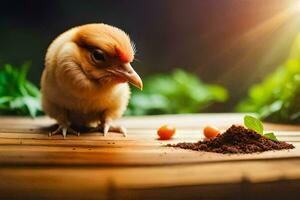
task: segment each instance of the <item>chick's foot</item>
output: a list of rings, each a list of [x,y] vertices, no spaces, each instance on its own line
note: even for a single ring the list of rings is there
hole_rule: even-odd
[[[65,140],[67,133],[70,133],[78,136],[81,134],[68,126],[60,125],[59,125],[57,129],[55,131],[51,132],[49,132],[49,137],[54,135],[57,134],[61,133],[63,136]]]
[[[109,123],[102,123],[100,124],[95,128],[91,130],[93,131],[91,132],[94,132],[98,131],[102,132],[104,136],[106,136],[108,132],[112,132],[119,133],[123,135],[125,137],[127,136],[127,132],[125,128],[123,126],[113,125]]]

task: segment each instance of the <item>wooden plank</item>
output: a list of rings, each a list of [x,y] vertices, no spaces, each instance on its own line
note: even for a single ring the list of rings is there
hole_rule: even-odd
[[[126,117],[119,121],[129,126],[128,131],[128,137],[125,138],[119,134],[113,133],[104,138],[100,133],[82,133],[80,137],[72,135],[68,135],[67,139],[62,139],[62,135],[57,135],[49,138],[46,132],[50,131],[46,128],[54,121],[44,117],[31,120],[27,118],[0,118],[0,164],[5,165],[75,165],[124,166],[159,165],[216,162],[242,160],[293,158],[300,156],[300,150],[295,150],[246,155],[225,155],[203,152],[195,152],[186,150],[164,147],[167,143],[190,142],[195,142],[203,138],[202,131],[203,126],[213,122],[214,121],[220,127],[230,126],[234,122],[241,122],[243,115],[239,114],[201,114],[197,115],[192,115],[136,117]],[[166,121],[172,123],[179,127],[174,139],[169,141],[163,141],[157,140],[156,129],[154,126]],[[277,132],[279,139],[293,142],[298,147],[300,144],[300,133],[293,131]],[[140,129],[144,125],[149,127],[146,129]]]
[[[81,133],[80,137],[75,136],[71,134],[67,135],[66,141],[70,139],[77,140],[87,140],[85,139],[100,140],[129,140],[136,139],[134,140],[143,139],[158,139],[157,133],[157,129],[145,129],[147,130],[139,129],[127,129],[128,133],[127,137],[123,137],[121,134],[113,133],[108,133],[107,137],[103,137],[102,138],[103,134],[99,132],[87,133]],[[48,135],[48,131],[43,131],[35,130],[29,131],[22,129],[0,129],[0,138],[22,138],[26,139],[30,138],[50,140],[54,140],[63,139],[62,135],[58,134],[50,137]],[[185,139],[195,139],[200,140],[198,139],[203,139],[203,128],[199,129],[177,129],[176,133],[174,138]],[[279,137],[287,137],[300,138],[300,131],[272,131]],[[220,131],[225,131],[224,129]]]
[[[88,137],[84,139],[71,138],[65,139],[60,138],[56,139],[48,139],[26,138],[16,138],[12,137],[4,138],[0,138],[0,145],[31,145],[38,146],[36,145],[47,146],[61,146],[84,147],[102,147],[100,146],[112,147],[112,148],[120,146],[154,146],[158,145],[162,146],[168,144],[174,144],[180,142],[195,142],[203,138],[196,138],[188,137],[184,139],[179,138],[175,138],[167,141],[159,140],[154,135],[152,139],[145,139],[142,141],[130,139],[117,138],[113,138],[107,137],[102,139],[102,137],[97,137],[97,139],[93,139]],[[299,143],[299,137],[293,137],[279,136],[278,139],[295,143]]]
[[[209,125],[214,125],[221,129],[226,129],[233,124],[243,124],[243,118],[244,114],[234,113],[219,113],[217,114],[191,114],[169,115],[150,116],[128,117],[123,117],[122,119],[116,120],[116,124],[122,125],[131,130],[140,129],[144,130],[151,129],[156,129],[163,124],[170,124],[175,126],[179,129],[186,129],[201,130],[204,126]],[[39,117],[35,119],[28,118],[24,117],[6,117],[0,116],[0,132],[5,131],[3,132],[19,131],[20,133],[20,129],[25,129],[25,132],[29,132],[42,131],[55,123],[55,121],[46,117]],[[300,126],[281,124],[264,123],[266,130],[289,131],[300,131]]]
[[[199,152],[168,147],[154,146],[124,146],[120,145],[115,147],[87,147],[45,146],[11,145],[0,145],[0,163],[3,165],[29,165],[33,166],[40,165],[48,166],[53,165],[63,165],[73,166],[77,165],[82,166],[91,166],[95,165],[100,166],[145,166],[177,164],[185,164],[229,161],[248,160],[295,158],[299,157],[300,152],[299,151],[300,144],[297,143],[295,150],[271,151],[262,153],[248,154],[242,154],[228,155],[205,152]]]
[[[243,114],[198,114],[196,115],[175,115],[136,117],[127,117],[117,121],[116,123],[126,125],[129,137],[125,138],[118,134],[112,133],[105,137],[98,133],[82,133],[80,137],[70,135],[64,140],[61,136],[47,137],[48,127],[52,125],[54,121],[44,117],[35,119],[0,117],[0,199],[18,199],[26,197],[30,199],[75,199],[158,199],[171,197],[175,199],[198,199],[219,199],[239,197],[255,197],[252,193],[259,192],[265,194],[264,199],[273,195],[264,187],[271,187],[275,190],[282,187],[292,188],[284,191],[288,198],[288,192],[300,191],[300,158],[300,127],[282,125],[266,124],[267,129],[276,131],[279,139],[293,142],[297,149],[286,151],[267,152],[258,154],[236,155],[227,155],[170,148],[162,146],[168,143],[175,143],[184,141],[193,142],[202,139],[202,128],[210,123],[222,129],[226,129],[232,124],[242,124]],[[175,138],[169,141],[157,141],[156,128],[165,123],[177,126],[177,132]],[[273,191],[274,197],[281,197],[279,193]]]
[[[203,165],[168,166],[160,167],[138,167],[132,168],[128,167],[122,168],[95,168],[93,167],[84,169],[80,168],[20,168],[2,167],[0,171],[0,196],[11,196],[11,191],[14,191],[15,197],[20,197],[25,194],[27,197],[52,198],[74,198],[97,199],[115,195],[116,199],[131,199],[127,196],[129,191],[139,197],[134,199],[142,198],[153,197],[147,190],[149,190],[159,197],[165,194],[157,192],[176,187],[178,189],[183,188],[183,194],[175,192],[180,197],[193,186],[211,188],[210,193],[204,193],[202,197],[208,197],[216,190],[212,190],[222,184],[223,190],[226,186],[235,184],[237,188],[228,187],[230,190],[226,192],[221,192],[213,196],[217,199],[233,193],[240,190],[241,188],[248,189],[252,184],[276,182],[282,185],[287,181],[296,181],[300,188],[300,168],[299,170],[300,161],[296,161],[288,162],[284,160],[282,161],[259,161],[231,163],[214,163]],[[145,195],[141,194],[142,191],[146,191]],[[127,193],[122,195],[123,190]],[[189,197],[193,196],[193,194],[186,196]]]

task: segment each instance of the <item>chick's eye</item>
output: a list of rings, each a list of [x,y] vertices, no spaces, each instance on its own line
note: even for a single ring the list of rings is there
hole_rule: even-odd
[[[92,52],[92,58],[96,61],[105,61],[105,57],[103,52],[99,50],[96,50]]]

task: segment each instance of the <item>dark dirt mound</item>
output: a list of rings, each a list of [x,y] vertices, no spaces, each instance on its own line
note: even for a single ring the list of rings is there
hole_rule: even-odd
[[[172,147],[176,147],[198,151],[204,151],[220,153],[225,153],[223,154],[232,153],[247,153],[262,152],[266,151],[275,150],[291,149],[296,148],[291,144],[284,142],[271,140],[249,129],[247,129],[242,126],[233,125],[222,134],[211,140],[207,141],[200,141],[196,143],[180,143],[173,145],[170,144],[166,146]]]

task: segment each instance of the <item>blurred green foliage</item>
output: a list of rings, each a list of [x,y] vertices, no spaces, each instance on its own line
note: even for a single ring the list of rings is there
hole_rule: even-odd
[[[0,68],[0,115],[29,115],[33,117],[41,113],[40,96],[40,92],[38,88],[26,79],[26,77],[29,68],[29,64],[25,64],[18,68],[11,66],[13,65],[6,64]]]
[[[284,123],[300,123],[300,34],[294,43],[289,57],[283,65],[279,66],[277,70],[273,73],[266,77],[262,82],[251,87],[248,93],[248,97],[241,102],[237,107],[236,110],[240,112],[257,112],[261,118],[268,121]]]
[[[195,76],[182,70],[177,69],[171,75],[161,74],[152,76],[143,81],[145,86],[142,92],[134,89],[132,95],[126,114],[129,115],[145,115],[160,114],[183,113],[195,113],[200,111],[215,102],[223,102],[227,100],[228,96],[227,90],[217,85],[205,84]]]

